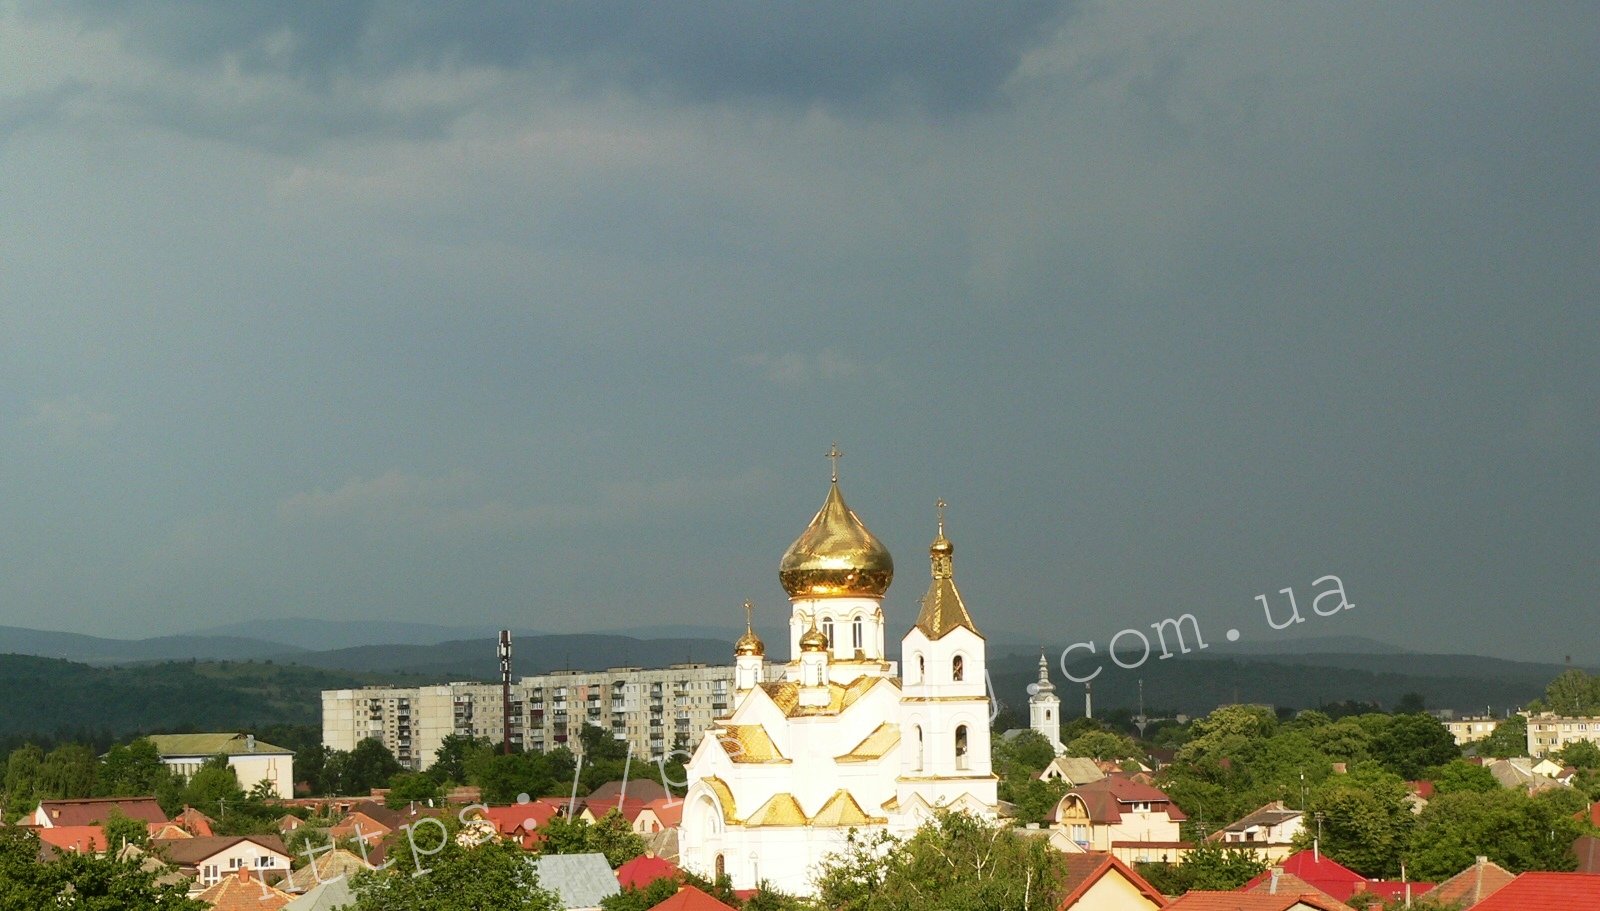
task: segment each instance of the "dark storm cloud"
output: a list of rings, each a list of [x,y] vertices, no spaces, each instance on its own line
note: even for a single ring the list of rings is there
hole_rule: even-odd
[[[184,66],[234,60],[246,71],[280,73],[318,85],[343,76],[380,77],[402,71],[457,66],[517,69],[548,63],[575,73],[583,81],[603,84],[618,81],[635,89],[698,100],[750,97],[847,106],[906,100],[940,110],[972,108],[989,102],[1026,50],[1048,39],[1067,12],[1066,0],[978,4],[959,2],[840,2],[778,5],[725,2],[623,4],[507,2],[470,4],[336,2],[214,3],[187,0],[147,3],[81,0],[68,6],[92,26],[116,28],[132,45]]]

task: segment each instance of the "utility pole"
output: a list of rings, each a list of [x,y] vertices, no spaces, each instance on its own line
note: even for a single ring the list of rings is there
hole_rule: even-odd
[[[503,753],[509,755],[511,751],[511,698],[510,694],[511,680],[511,630],[500,630],[499,635],[498,653],[502,682],[503,742]]]

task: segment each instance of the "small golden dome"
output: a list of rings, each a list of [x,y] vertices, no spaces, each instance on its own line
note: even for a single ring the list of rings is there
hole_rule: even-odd
[[[743,605],[747,615],[747,630],[735,643],[734,653],[736,657],[749,656],[764,656],[765,650],[763,641],[753,632],[752,619],[753,603],[747,600]]]
[[[858,597],[882,598],[893,579],[893,562],[889,552],[845,503],[835,478],[821,508],[804,531],[783,556],[779,567],[780,582],[791,598]]]
[[[820,652],[827,651],[829,647],[828,637],[818,629],[815,623],[815,617],[813,613],[810,629],[800,637],[799,643],[802,652]]]

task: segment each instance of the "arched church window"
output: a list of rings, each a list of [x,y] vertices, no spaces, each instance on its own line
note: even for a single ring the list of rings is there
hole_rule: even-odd
[[[952,660],[951,680],[955,682],[962,682],[964,679],[964,660],[962,655],[956,655]]]
[[[913,745],[914,749],[913,760],[914,764],[912,769],[920,771],[924,766],[924,753],[923,734],[920,725],[914,727],[914,734]]]
[[[968,730],[966,725],[959,725],[955,732],[955,748],[956,768],[961,769],[967,769],[967,752]]]
[[[852,648],[857,649],[863,648],[864,636],[864,622],[862,618],[858,616],[854,620],[852,624]]]
[[[926,674],[925,659],[920,653],[916,657],[916,662],[917,676],[915,682],[921,683]]]
[[[715,858],[715,878],[720,879],[726,875],[726,866],[724,854],[718,853]]]
[[[821,629],[827,640],[830,650],[834,642],[834,623],[832,618],[825,618]]]
[[[1044,713],[1045,720],[1048,721],[1052,720],[1052,711],[1047,709]]]

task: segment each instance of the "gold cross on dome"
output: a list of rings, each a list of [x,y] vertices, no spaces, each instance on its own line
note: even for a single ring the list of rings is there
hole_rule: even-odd
[[[743,603],[743,607],[747,617],[747,631],[752,628],[753,606],[753,602],[747,598]]]
[[[944,515],[947,504],[942,498],[936,499],[936,508],[937,512],[939,533],[942,535],[944,531]]]
[[[830,446],[830,450],[825,454],[832,464],[831,473],[831,478],[833,482],[837,482],[838,478],[838,460],[842,457],[843,453],[838,449],[836,441]]]

